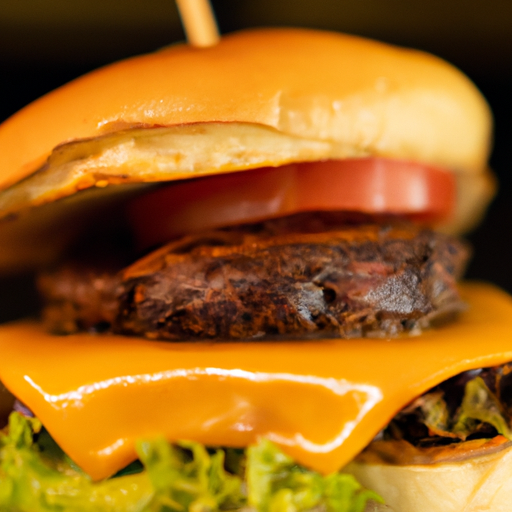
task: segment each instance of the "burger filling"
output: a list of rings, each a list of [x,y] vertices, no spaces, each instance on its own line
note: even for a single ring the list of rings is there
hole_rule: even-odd
[[[362,512],[370,501],[376,504],[383,501],[378,495],[361,487],[352,475],[335,473],[325,477],[300,466],[265,439],[246,450],[214,448],[207,448],[196,442],[187,442],[171,445],[163,439],[139,442],[137,448],[139,459],[110,479],[95,483],[70,460],[36,419],[14,413],[10,415],[9,428],[0,433],[0,509],[7,511],[45,512],[49,511],[84,512],[172,512],[189,511],[208,512],[231,510],[282,512],[291,511]]]
[[[163,439],[148,441],[142,440],[136,445],[139,459],[108,480],[95,483],[70,460],[27,408],[18,402],[5,430],[0,432],[0,510],[37,512],[66,510],[71,511],[209,511],[226,510],[355,512],[385,510],[378,495],[361,487],[351,475],[340,473],[323,476],[298,465],[269,441],[263,440],[247,449],[213,448],[194,442],[170,444]],[[362,462],[409,465],[442,462],[456,462],[510,446],[512,439],[512,411],[510,393],[512,365],[507,365],[465,372],[443,383],[424,394],[395,416],[388,426],[358,458]]]
[[[456,282],[463,272],[468,255],[466,246],[456,239],[408,224],[377,223],[366,217],[324,213],[320,214],[301,214],[264,222],[216,230],[182,237],[142,258],[124,269],[86,262],[71,263],[41,276],[39,283],[46,305],[44,316],[49,330],[58,333],[70,333],[82,330],[119,333],[163,340],[220,339],[318,338],[325,337],[387,337],[421,330],[453,316],[463,307],[456,288]]]
[[[512,441],[512,364],[508,363],[497,367],[478,369],[462,373],[442,383],[418,398],[397,414],[387,426],[358,458],[360,461],[399,464],[427,464],[437,462],[452,462],[484,454],[510,446]]]
[[[387,200],[384,210],[374,210],[364,194],[357,195],[363,214],[345,213],[358,187],[367,190],[343,164],[325,162],[288,168],[289,187],[268,188],[275,171],[261,172],[256,204],[283,204],[259,218],[248,217],[239,226],[218,209],[218,190],[203,179],[189,185],[211,202],[212,221],[198,219],[188,210],[190,202],[186,200],[179,217],[193,232],[184,236],[179,225],[161,223],[158,215],[138,223],[138,243],[110,263],[103,256],[112,253],[87,240],[64,264],[39,276],[39,288],[45,304],[43,317],[49,331],[62,335],[80,332],[124,334],[166,341],[205,340],[262,340],[342,338],[386,338],[414,334],[451,319],[465,307],[456,288],[469,256],[465,243],[408,221],[432,219],[450,212],[452,195],[435,192],[450,190],[445,180],[453,180],[445,171],[416,169],[418,178],[430,183],[427,205],[417,210],[413,192],[399,196],[411,198],[411,205],[396,204],[395,188],[404,183],[413,191],[417,185],[391,173],[399,170],[411,178],[411,169],[401,169],[398,162],[372,161],[355,162],[374,184],[377,172],[386,188],[369,195]],[[245,449],[205,446],[196,442],[169,443],[163,439],[139,440],[136,446],[138,460],[107,480],[94,482],[66,455],[25,405],[17,401],[7,427],[0,434],[0,510],[27,511],[177,511],[256,510],[264,512],[360,512],[378,509],[381,497],[363,488],[352,476],[338,472],[325,476],[296,463],[269,440],[262,439]],[[399,413],[360,456],[393,462],[415,463],[395,455],[462,445],[475,441],[499,447],[508,442],[511,410],[505,397],[508,366],[466,373],[431,390]],[[310,196],[324,204],[322,194],[344,213],[310,211]],[[237,198],[238,177],[216,178],[226,196]],[[309,194],[321,165],[332,172],[316,194]],[[296,191],[291,212],[284,208],[291,201],[281,201],[284,188]],[[255,203],[253,187],[246,182],[242,202]],[[175,207],[184,189],[179,185],[167,189],[176,196],[170,203]],[[149,246],[160,243],[170,232],[172,241],[156,249]],[[137,255],[127,262],[126,253]]]

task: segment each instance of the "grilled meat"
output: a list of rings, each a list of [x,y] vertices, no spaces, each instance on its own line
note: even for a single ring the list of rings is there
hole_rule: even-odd
[[[435,320],[449,316],[462,308],[455,284],[465,267],[467,248],[456,239],[413,227],[393,227],[376,224],[335,226],[324,224],[321,231],[315,222],[297,227],[295,219],[283,225],[282,221],[256,226],[245,226],[185,237],[151,253],[124,270],[117,271],[71,265],[40,277],[40,288],[47,303],[45,318],[51,331],[68,333],[80,330],[99,330],[169,340],[210,339],[266,339],[274,337],[386,337],[427,327]]]

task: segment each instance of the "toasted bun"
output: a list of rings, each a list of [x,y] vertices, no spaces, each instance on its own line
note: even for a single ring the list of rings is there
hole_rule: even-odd
[[[352,36],[300,29],[270,29],[241,32],[223,37],[216,47],[198,49],[183,44],[114,64],[84,76],[29,105],[0,126],[0,217],[53,201],[84,189],[128,182],[140,183],[171,180],[301,161],[370,156],[381,156],[412,160],[456,171],[463,194],[451,230],[462,230],[475,220],[492,194],[492,183],[486,168],[492,120],[487,104],[474,85],[460,72],[440,59],[418,51],[406,50]]]
[[[394,512],[479,512],[483,511],[502,512],[510,512],[510,497],[512,490],[512,448],[509,443],[506,448],[497,451],[491,450],[485,455],[475,456],[459,461],[417,465],[405,465],[373,464],[353,462],[345,470],[354,475],[363,485],[374,490],[381,495]]]

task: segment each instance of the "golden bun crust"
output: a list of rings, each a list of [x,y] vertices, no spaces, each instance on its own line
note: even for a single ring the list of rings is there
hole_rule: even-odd
[[[192,123],[231,122],[261,125],[295,137],[335,143],[344,147],[347,155],[376,155],[404,158],[469,172],[483,172],[488,157],[491,117],[487,104],[473,84],[460,72],[442,60],[421,52],[403,49],[348,35],[297,29],[268,29],[242,32],[224,36],[217,46],[199,49],[184,45],[172,46],[155,53],[126,60],[91,73],[62,87],[33,103],[6,121],[0,128],[0,188],[5,188],[35,171],[58,145],[77,140],[99,137],[107,133],[133,127],[173,126]],[[202,172],[217,172],[211,168]]]
[[[460,193],[455,215],[442,229],[456,233],[467,229],[477,222],[495,187],[487,169],[492,123],[489,107],[475,86],[457,69],[431,55],[342,34],[298,29],[263,29],[225,35],[217,46],[200,49],[181,44],[105,67],[76,80],[37,100],[0,125],[0,220],[86,189],[104,189],[109,185],[124,183],[142,184],[305,161],[372,156],[406,159],[443,167],[455,172]],[[36,256],[19,257],[25,242],[18,233],[19,222],[0,225],[0,244],[11,249],[0,251],[0,267],[27,266]],[[37,230],[41,240],[53,229],[36,218],[36,224],[26,221],[27,231]],[[50,242],[42,241],[39,253],[44,261],[51,260],[56,249]],[[67,216],[65,200],[61,211],[50,216]]]
[[[394,512],[479,512],[483,511],[500,512],[510,512],[510,495],[512,491],[512,448],[509,443],[506,448],[483,455],[469,458],[461,461],[414,465],[373,464],[356,462],[350,463],[345,470],[353,475],[364,485],[381,495]]]

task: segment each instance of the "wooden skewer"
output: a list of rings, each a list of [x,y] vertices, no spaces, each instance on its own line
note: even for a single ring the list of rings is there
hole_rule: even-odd
[[[176,0],[178,8],[188,41],[193,46],[204,47],[216,45],[220,38],[215,18],[209,0]]]

